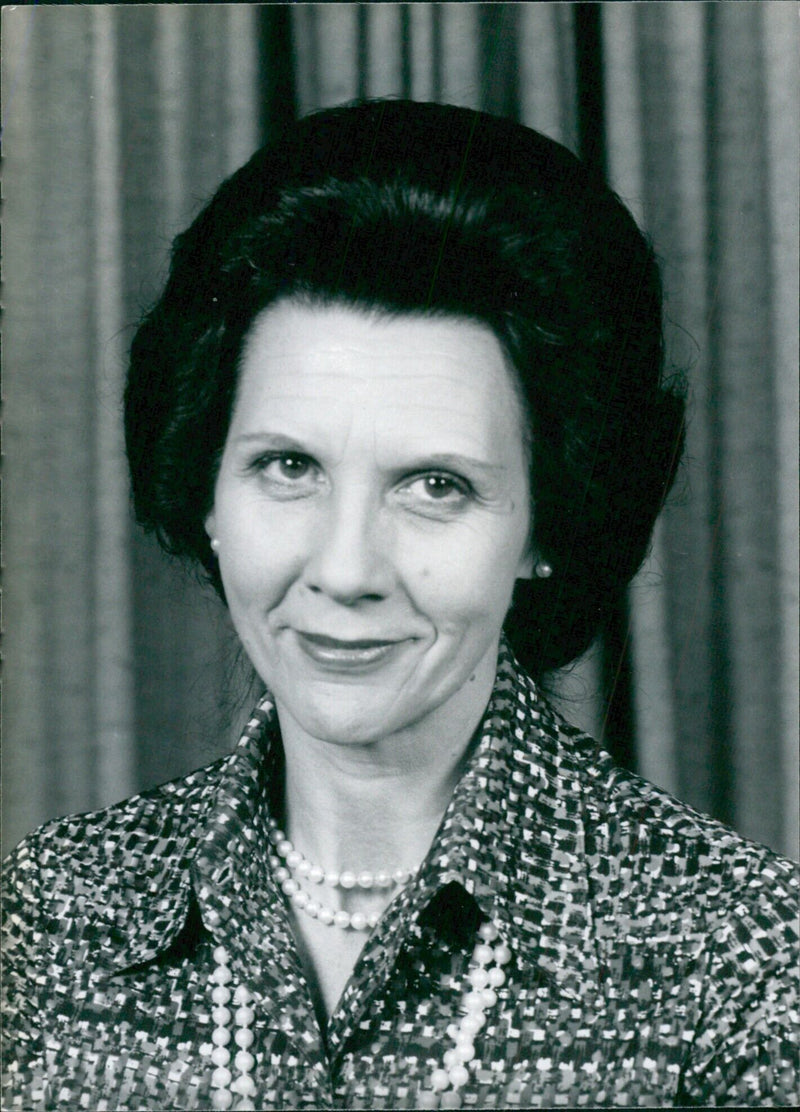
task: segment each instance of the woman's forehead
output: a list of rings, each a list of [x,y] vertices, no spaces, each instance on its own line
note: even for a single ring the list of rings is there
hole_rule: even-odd
[[[378,439],[401,434],[404,443],[424,445],[431,437],[448,440],[451,451],[471,451],[521,428],[520,411],[510,369],[501,345],[488,327],[469,320],[408,315],[369,315],[345,306],[311,306],[286,301],[270,307],[255,322],[244,349],[234,425],[257,426],[262,423],[334,430],[342,422]]]
[[[437,393],[445,385],[452,396],[440,399],[444,405],[484,394],[513,394],[513,370],[494,332],[486,325],[465,318],[375,314],[340,305],[309,305],[283,300],[261,313],[250,329],[243,348],[242,374],[275,397],[294,379],[298,389],[321,396],[348,388],[367,396],[409,391],[407,398],[428,393],[435,405]]]

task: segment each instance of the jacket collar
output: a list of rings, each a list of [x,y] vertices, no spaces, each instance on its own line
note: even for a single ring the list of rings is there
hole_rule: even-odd
[[[459,884],[499,929],[521,967],[542,972],[567,997],[577,998],[597,977],[584,838],[584,797],[588,780],[585,764],[598,756],[591,742],[564,725],[502,644],[496,681],[474,753],[455,791],[412,894],[412,906],[419,912],[446,884]],[[170,947],[186,927],[193,906],[211,933],[225,939],[241,977],[269,984],[268,969],[275,961],[282,970],[280,994],[285,995],[301,977],[299,966],[287,968],[287,954],[295,952],[282,899],[266,862],[265,792],[279,760],[275,715],[268,696],[255,709],[234,752],[215,767],[217,775],[197,774],[197,788],[182,797],[179,832],[169,853],[150,852],[155,861],[135,897],[101,909],[94,927],[105,931],[111,945],[109,963],[115,971],[152,959]],[[391,961],[400,943],[386,939],[385,961]],[[171,808],[168,785],[160,795],[163,808]],[[265,931],[265,900],[271,922]]]
[[[521,968],[543,973],[564,995],[575,998],[597,980],[598,967],[593,938],[589,877],[585,853],[584,796],[588,779],[582,764],[598,754],[594,742],[566,726],[542,698],[535,684],[520,668],[506,642],[502,642],[493,694],[483,721],[477,747],[447,809],[421,878],[423,889],[432,894],[447,883],[459,883],[477,903],[482,913],[495,923]]]
[[[221,890],[225,890],[232,874],[248,856],[254,837],[252,817],[258,813],[265,767],[262,739],[271,718],[271,702],[265,697],[256,707],[233,753],[209,767],[130,802],[139,806],[135,814],[157,813],[161,829],[143,831],[141,852],[130,866],[130,872],[107,883],[103,890],[104,902],[96,906],[93,927],[106,932],[109,943],[104,966],[116,972],[153,959],[170,947],[185,928],[191,912],[196,909],[212,932],[229,917],[227,902],[207,904],[208,892],[203,877],[212,872]]]

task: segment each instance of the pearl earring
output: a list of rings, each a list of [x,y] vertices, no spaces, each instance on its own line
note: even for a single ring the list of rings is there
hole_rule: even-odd
[[[213,553],[216,555],[219,553],[220,547],[220,543],[218,538],[215,537],[210,539],[210,547]]]
[[[546,579],[552,576],[553,572],[553,568],[549,563],[544,560],[538,560],[535,566],[535,573],[538,578]]]

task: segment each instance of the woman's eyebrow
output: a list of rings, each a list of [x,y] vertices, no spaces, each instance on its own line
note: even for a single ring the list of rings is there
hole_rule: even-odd
[[[263,447],[277,447],[300,448],[302,444],[302,438],[289,434],[264,430],[260,431],[239,434],[232,437],[233,444],[242,445],[256,444]]]
[[[495,475],[507,470],[507,466],[503,464],[493,464],[484,459],[460,453],[433,453],[415,453],[415,455],[403,464],[410,469],[422,469],[438,468],[456,471],[465,470],[490,475]]]

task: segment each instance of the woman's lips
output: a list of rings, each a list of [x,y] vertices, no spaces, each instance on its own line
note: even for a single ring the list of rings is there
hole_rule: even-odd
[[[315,662],[324,666],[346,670],[362,669],[383,661],[399,645],[404,643],[400,640],[363,639],[343,640],[320,634],[301,631],[295,631],[298,642],[303,651]]]

